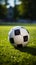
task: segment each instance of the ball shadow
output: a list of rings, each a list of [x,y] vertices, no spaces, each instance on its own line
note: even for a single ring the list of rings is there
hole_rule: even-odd
[[[36,56],[36,48],[31,47],[27,46],[25,47],[14,47],[17,49],[21,51],[22,52],[26,52],[35,56]]]

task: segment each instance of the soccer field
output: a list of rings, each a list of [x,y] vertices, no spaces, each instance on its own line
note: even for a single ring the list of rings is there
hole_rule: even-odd
[[[10,29],[14,27],[14,23],[13,25],[6,25],[8,26],[4,25],[2,26],[1,24],[0,29],[0,65],[36,65],[36,24],[15,24],[15,26],[18,25],[20,25],[24,27],[28,30],[30,35],[30,39],[27,46],[23,48],[16,48],[12,45],[10,43],[8,40],[8,33]]]

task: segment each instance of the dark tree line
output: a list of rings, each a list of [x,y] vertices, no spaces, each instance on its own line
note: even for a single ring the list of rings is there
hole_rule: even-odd
[[[6,5],[7,7],[7,1],[9,0],[0,0],[0,19],[5,19],[6,18],[7,10]],[[5,4],[2,3],[5,2]]]
[[[6,18],[7,9],[5,5],[0,5],[0,19],[2,19]]]
[[[22,3],[19,5],[15,5],[14,10],[14,15],[13,13],[14,17],[13,15],[14,20],[17,19],[21,18],[24,19],[36,19],[36,0],[20,0]],[[1,19],[6,17],[7,9],[6,7],[8,3],[8,0],[4,0],[5,1],[5,5],[0,4],[0,17]],[[1,0],[1,1],[2,1],[2,0]]]
[[[24,18],[35,19],[36,19],[36,0],[21,0],[24,8],[22,9],[26,12],[22,13],[24,14]]]

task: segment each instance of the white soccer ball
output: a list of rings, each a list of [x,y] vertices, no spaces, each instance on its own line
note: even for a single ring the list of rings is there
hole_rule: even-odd
[[[26,30],[28,29],[26,29],[21,26],[15,26],[14,28],[9,31],[9,35],[8,36],[10,43],[16,46],[17,47],[18,45],[18,47],[22,46],[23,47],[27,45],[29,40],[29,32]]]

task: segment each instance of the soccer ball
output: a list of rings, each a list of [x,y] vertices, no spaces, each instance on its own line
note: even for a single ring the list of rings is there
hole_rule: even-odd
[[[16,26],[10,30],[9,33],[8,38],[11,44],[12,44],[17,47],[18,45],[18,47],[22,46],[23,47],[27,45],[29,40],[29,34],[28,30],[24,28],[21,26]]]

